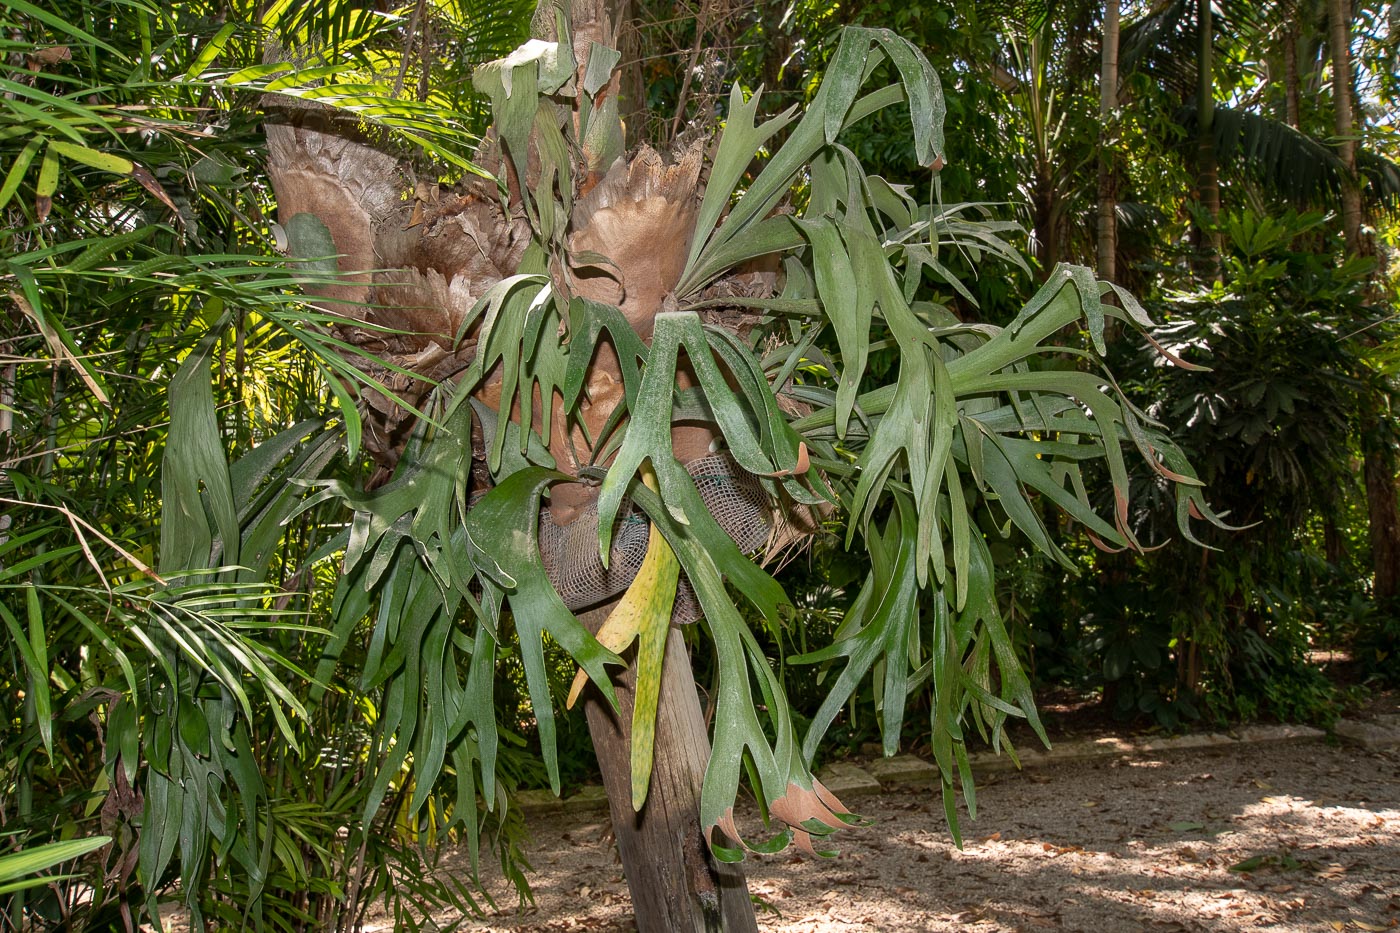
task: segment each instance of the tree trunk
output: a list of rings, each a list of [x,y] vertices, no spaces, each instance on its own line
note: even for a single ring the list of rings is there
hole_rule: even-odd
[[[1058,235],[1058,196],[1053,175],[1048,166],[1038,170],[1032,194],[1033,231],[1038,257],[1041,261],[1041,280],[1047,279],[1059,260],[1060,249]]]
[[[504,213],[491,195],[425,192],[416,200],[401,199],[400,192],[415,190],[404,167],[394,158],[357,139],[355,126],[339,126],[313,107],[289,107],[277,114],[279,122],[268,126],[269,166],[284,226],[302,212],[318,217],[333,236],[334,247],[318,247],[305,255],[337,254],[344,283],[317,289],[323,299],[364,303],[333,306],[344,315],[365,308],[366,317],[404,334],[384,349],[402,366],[432,364],[431,378],[449,380],[475,351],[474,335],[454,346],[451,340],[469,306],[452,288],[455,280],[471,281],[477,294],[517,266],[522,245],[518,218]],[[757,930],[741,871],[714,863],[699,826],[699,794],[710,748],[683,641],[673,630],[669,641],[657,727],[654,771],[648,803],[640,816],[631,813],[630,770],[631,672],[623,678],[621,725],[600,705],[588,713],[613,812],[615,828],[641,931]],[[381,465],[380,476],[390,476],[413,418],[409,412],[367,390],[365,448]],[[401,376],[372,362],[356,362],[418,404],[431,384]],[[348,329],[347,339],[379,339],[379,332]]]
[[[631,150],[648,141],[647,130],[647,96],[642,64],[643,47],[632,2],[625,0],[614,7],[619,23],[618,40],[621,59],[618,68],[620,77],[619,114],[625,129],[625,142],[627,149]]]
[[[1220,281],[1222,241],[1217,226],[1221,207],[1214,133],[1213,28],[1211,3],[1202,1],[1198,20],[1197,153],[1197,183],[1199,200],[1205,215],[1205,225],[1201,231],[1200,244],[1202,252],[1201,272],[1215,281]]]
[[[540,191],[537,160],[527,159],[522,173],[495,136],[484,142],[476,161],[505,180],[513,197],[503,206],[494,184],[470,175],[449,189],[417,177],[410,164],[383,150],[357,125],[312,103],[268,100],[269,173],[294,256],[337,256],[338,282],[309,289],[341,314],[378,327],[345,326],[339,336],[394,366],[358,359],[355,363],[411,404],[420,405],[435,384],[454,381],[476,356],[478,331],[464,325],[477,298],[520,269],[531,232],[520,191]],[[701,833],[698,804],[710,747],[683,640],[674,629],[669,635],[655,738],[654,768],[648,800],[640,815],[631,810],[630,742],[633,672],[619,676],[620,719],[594,698],[586,711],[610,800],[614,826],[641,931],[757,931],[742,872],[732,866],[716,864]],[[595,119],[572,164],[579,177],[563,179],[574,191],[567,246],[572,255],[599,254],[610,258],[610,276],[570,278],[571,294],[615,305],[646,342],[653,318],[679,277],[698,209],[702,140],[669,165],[649,148],[620,160],[622,127]],[[390,477],[416,417],[394,399],[367,389],[363,393],[365,450],[380,464],[380,478]],[[595,438],[622,391],[616,356],[610,349],[595,358],[575,416]],[[615,25],[626,6],[611,0],[572,0],[574,50],[613,46]],[[562,482],[551,489],[551,521],[564,526],[592,503],[597,486]],[[555,429],[545,441],[561,470],[577,471],[582,454],[555,394]],[[474,392],[475,400],[502,414],[510,412],[499,367]],[[581,59],[574,89],[585,86],[588,64]],[[473,461],[473,477],[486,484],[484,460]],[[712,438],[707,429],[678,428],[704,437],[703,450]],[[586,618],[595,628],[604,621],[599,611]],[[482,438],[474,438],[473,453],[482,454]],[[618,93],[616,76],[606,93]]]
[[[1400,593],[1400,518],[1397,514],[1397,502],[1394,455],[1380,435],[1381,401],[1373,394],[1363,402],[1368,409],[1363,418],[1364,479],[1366,488],[1374,583],[1373,595],[1379,600],[1389,599]],[[1372,252],[1372,246],[1363,234],[1361,197],[1356,168],[1356,149],[1359,132],[1353,100],[1355,91],[1350,52],[1351,10],[1349,0],[1327,0],[1329,51],[1332,59],[1333,81],[1334,125],[1338,155],[1345,168],[1341,195],[1342,221],[1348,256],[1360,256]]]
[[[1324,556],[1326,561],[1335,568],[1340,568],[1341,562],[1347,553],[1346,543],[1336,518],[1335,511],[1340,505],[1333,505],[1323,519]]]
[[[1298,50],[1299,38],[1297,25],[1290,24],[1284,31],[1283,36],[1285,100],[1285,117],[1287,124],[1296,129],[1301,129],[1301,92],[1298,59]]]
[[[1101,130],[1098,171],[1098,201],[1097,268],[1099,278],[1108,281],[1116,280],[1116,195],[1114,181],[1114,142],[1117,132],[1115,117],[1118,105],[1120,9],[1118,0],[1106,0],[1103,23],[1100,114]]]
[[[1333,74],[1334,125],[1339,157],[1346,169],[1341,192],[1343,229],[1349,255],[1362,254],[1361,227],[1362,218],[1360,192],[1356,177],[1356,145],[1357,127],[1355,122],[1353,100],[1353,80],[1350,53],[1350,36],[1351,12],[1348,0],[1328,0],[1329,43]]]
[[[585,695],[585,710],[609,802],[612,822],[632,898],[639,933],[696,933],[757,931],[755,914],[740,866],[715,861],[703,837],[699,821],[700,790],[709,755],[708,735],[683,636],[674,626],[668,635],[656,727],[654,769],[646,802],[639,814],[631,809],[630,737],[635,673],[632,667],[614,678],[620,713],[616,714],[591,687]],[[610,611],[605,608],[580,616],[585,625],[596,631]]]
[[[1400,593],[1400,513],[1397,509],[1397,498],[1394,460],[1381,444],[1371,443],[1366,445],[1364,464],[1364,476],[1369,516],[1369,531],[1374,572],[1373,595],[1377,601],[1388,600]]]

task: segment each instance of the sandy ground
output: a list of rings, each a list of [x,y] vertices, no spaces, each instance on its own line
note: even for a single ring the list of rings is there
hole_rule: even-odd
[[[760,928],[775,933],[962,931],[1343,931],[1400,929],[1400,749],[1376,751],[1309,743],[1129,757],[985,776],[979,783],[977,822],[964,822],[965,848],[956,850],[948,836],[937,791],[917,788],[850,801],[872,824],[847,834],[838,859],[808,860],[791,851],[747,861],[751,892],[760,899]],[[532,825],[535,905],[519,909],[503,885],[498,886],[500,910],[463,928],[520,933],[635,930],[624,878],[603,815],[538,818]]]

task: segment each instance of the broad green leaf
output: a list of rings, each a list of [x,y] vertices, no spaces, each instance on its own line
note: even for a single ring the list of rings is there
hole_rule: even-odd
[[[162,513],[159,569],[164,573],[201,570],[217,564],[232,564],[238,561],[241,538],[227,460],[215,414],[210,359],[218,335],[211,335],[191,351],[171,380],[168,392],[171,415],[170,435],[162,465]]]
[[[121,175],[130,175],[136,165],[130,160],[112,153],[104,152],[58,140],[51,140],[48,149],[66,158],[99,170]]]
[[[31,651],[24,654],[27,663],[32,657],[33,665],[30,671],[29,684],[34,705],[34,715],[45,750],[51,760],[53,755],[53,712],[50,685],[50,672],[48,656],[48,636],[37,589],[32,586],[25,590],[28,627],[28,640]]]
[[[78,859],[111,843],[111,838],[107,836],[96,836],[82,839],[76,839],[27,847],[17,852],[0,856],[0,884],[7,885],[19,879],[47,870],[64,862]],[[28,886],[43,883],[52,879],[38,878],[29,880]],[[19,890],[14,887],[6,887],[8,891]]]
[[[899,72],[909,107],[914,137],[916,158],[921,165],[936,167],[944,152],[943,124],[946,114],[946,106],[938,76],[920,50],[908,40],[888,30],[875,30],[874,38],[889,56]]]
[[[487,555],[515,581],[509,590],[488,576],[482,576],[483,585],[503,593],[512,610],[529,694],[536,719],[546,766],[554,793],[560,792],[553,708],[548,686],[541,636],[546,632],[582,667],[615,709],[616,697],[603,665],[623,663],[615,654],[602,646],[567,609],[546,576],[539,556],[538,525],[541,495],[548,484],[568,477],[534,466],[509,475],[482,498],[467,515],[467,531],[474,553]]]
[[[610,81],[613,71],[621,58],[621,52],[591,40],[588,61],[583,80],[583,91],[592,98]]]
[[[37,197],[43,199],[51,198],[57,188],[59,169],[59,160],[54,141],[50,141],[45,150],[35,188]],[[42,211],[45,216],[48,211]]]
[[[339,274],[338,256],[339,252],[330,231],[316,215],[304,211],[292,216],[286,223],[290,257],[297,260],[296,268],[314,274],[335,276]]]
[[[831,220],[821,219],[797,221],[811,246],[817,291],[825,314],[836,336],[843,363],[837,392],[835,413],[837,436],[844,438],[866,364],[871,323],[874,309],[874,296],[868,290],[858,289],[850,255]]]
[[[15,156],[13,162],[7,172],[3,184],[0,184],[0,209],[9,203],[43,142],[41,138],[36,137],[29,140]]]
[[[679,566],[674,553],[656,526],[652,525],[649,532],[647,551],[635,578],[595,636],[603,647],[619,654],[640,637],[636,661],[636,684],[632,722],[631,754],[632,806],[639,813],[647,798],[654,755],[654,736],[666,642],[669,631],[679,575]],[[586,682],[586,673],[580,669],[574,680],[565,706],[572,707]],[[654,477],[647,475],[645,479],[649,488],[655,488]]]

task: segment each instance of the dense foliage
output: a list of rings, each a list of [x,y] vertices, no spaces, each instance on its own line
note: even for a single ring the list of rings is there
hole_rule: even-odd
[[[1067,686],[1169,727],[1194,718],[1330,718],[1341,698],[1309,659],[1315,648],[1351,648],[1362,672],[1394,677],[1396,603],[1372,592],[1375,505],[1356,473],[1373,461],[1394,481],[1393,350],[1396,38],[1380,5],[1358,2],[1349,21],[1356,76],[1331,72],[1324,6],[1228,5],[1212,23],[1193,2],[1126,10],[1119,106],[1106,122],[1096,110],[1102,9],[1087,4],[695,4],[636,3],[622,50],[627,140],[666,144],[691,125],[725,121],[679,299],[692,299],[740,259],[786,249],[786,286],[746,344],[669,314],[628,375],[627,406],[654,429],[691,400],[673,395],[676,359],[718,359],[708,401],[734,454],[796,499],[838,498],[842,525],[773,579],[714,533],[673,519],[698,512],[665,430],[619,432],[602,507],[629,495],[654,520],[706,609],[706,632],[689,631],[699,674],[723,707],[704,819],[721,825],[748,763],[757,796],[800,835],[840,825],[833,808],[792,811],[789,787],[812,793],[812,761],[866,741],[930,747],[942,768],[950,818],[971,731],[998,741],[1007,716],[1035,716],[1030,684]],[[513,50],[530,31],[531,5],[427,2],[388,12],[334,3],[121,5],[0,0],[0,211],[0,621],[0,686],[9,702],[0,730],[0,927],[116,928],[178,905],[217,925],[349,930],[380,902],[408,929],[440,907],[471,911],[480,897],[471,878],[429,880],[436,843],[451,831],[488,846],[523,884],[515,787],[569,784],[591,768],[580,717],[553,713],[580,658],[599,682],[610,652],[578,634],[540,588],[529,558],[494,544],[505,527],[530,531],[550,466],[526,444],[496,444],[495,497],[469,512],[457,462],[474,410],[448,389],[435,397],[394,481],[368,492],[360,388],[396,397],[380,363],[340,336],[341,314],[305,302],[303,291],[332,281],[315,233],[276,226],[258,109],[262,94],[329,105],[446,185],[476,171],[474,145],[510,95],[472,70]],[[607,309],[550,298],[542,264],[481,305],[506,337],[555,332],[562,322],[595,340],[608,331]],[[1118,283],[1139,294],[1156,327],[1127,293],[1092,276],[1097,157],[1113,156]],[[1356,84],[1358,175],[1336,154],[1333,97]],[[1347,186],[1360,187],[1368,241],[1347,245],[1336,205]],[[525,379],[572,379],[564,349],[526,360]],[[1183,523],[1209,502],[1243,532]],[[769,386],[796,385],[803,418],[776,408]],[[1203,162],[1218,165],[1220,204],[1202,197]],[[402,631],[402,609],[430,604],[423,631]],[[419,516],[425,496],[464,507]],[[1164,544],[1161,551],[1110,553],[1095,547]],[[725,577],[755,603],[735,607]],[[457,706],[433,726],[439,697]],[[1182,526],[1215,550],[1187,547]],[[1215,57],[1194,41],[1203,21]],[[1204,73],[1213,115],[1195,93]]]

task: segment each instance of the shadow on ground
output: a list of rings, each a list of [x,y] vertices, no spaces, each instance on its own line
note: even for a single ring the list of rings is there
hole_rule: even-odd
[[[778,933],[1052,930],[1113,933],[1120,931],[1340,931],[1400,929],[1400,750],[1369,751],[1317,742],[1273,747],[1250,746],[1056,765],[1035,771],[986,775],[979,783],[977,821],[964,820],[965,847],[960,851],[951,844],[937,790],[913,787],[854,801],[872,825],[845,835],[839,858],[816,862],[790,852],[748,861],[751,892],[761,900],[760,927]],[[520,910],[508,906],[463,928],[521,933],[634,930],[625,883],[603,816],[556,815],[533,822],[536,906]],[[514,897],[498,884],[502,905],[514,905]],[[763,827],[751,820],[745,830],[760,835]]]

